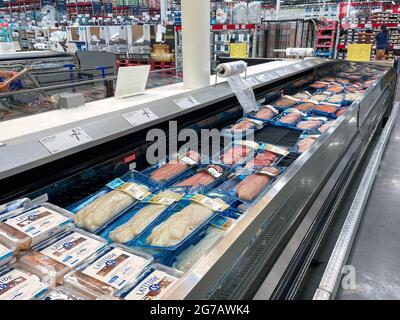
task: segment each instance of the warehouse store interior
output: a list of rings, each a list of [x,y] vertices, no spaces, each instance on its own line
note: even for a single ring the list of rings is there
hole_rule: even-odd
[[[400,147],[400,91],[397,78],[400,71],[400,1],[276,0],[249,1],[223,0],[0,0],[0,300],[400,300],[400,279],[398,275],[400,236],[399,196],[400,178],[397,151]]]

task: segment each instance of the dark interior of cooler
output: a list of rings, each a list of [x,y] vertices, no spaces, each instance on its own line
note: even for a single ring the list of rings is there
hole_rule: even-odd
[[[25,195],[33,199],[42,194],[47,193],[51,202],[57,205],[64,207],[96,191],[111,180],[122,175],[129,170],[129,164],[135,160],[137,170],[141,170],[148,166],[145,155],[147,148],[154,142],[146,142],[146,133],[154,127],[168,132],[168,120],[158,125],[119,138],[78,153],[0,181],[0,189],[4,190],[0,199],[0,204]],[[221,129],[234,123],[243,116],[243,111],[234,96],[204,108],[170,120],[177,120],[178,130],[185,128],[192,128],[196,130],[216,128]],[[308,84],[328,74],[331,75],[342,70],[344,64],[338,64],[332,63],[330,68],[316,69],[300,72],[296,75],[259,87],[254,90],[257,100],[265,99],[265,104],[277,99],[283,94],[293,94],[306,88]],[[302,131],[269,126],[255,133],[255,141],[269,143],[293,148]],[[291,154],[279,164],[286,167],[291,165],[298,156]]]

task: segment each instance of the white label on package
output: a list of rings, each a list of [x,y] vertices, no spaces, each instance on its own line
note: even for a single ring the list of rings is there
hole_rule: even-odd
[[[163,271],[156,270],[151,273],[130,292],[123,298],[126,300],[156,300],[161,299],[165,292],[179,279]]]
[[[135,183],[131,183],[127,182],[129,183],[125,183],[121,186],[118,189],[128,194],[137,200],[142,200],[147,196],[150,194],[144,187],[139,185]]]
[[[136,126],[155,120],[159,118],[157,115],[148,108],[144,108],[144,109],[139,110],[123,114],[122,115],[123,118],[129,122],[132,126]]]
[[[197,164],[197,162],[191,158],[187,156],[184,156],[179,159],[179,160],[183,162],[188,165],[192,165],[190,166]]]
[[[12,269],[12,270],[5,274],[0,277],[0,300],[29,300],[34,298],[43,292],[47,290],[47,288],[44,284],[39,281],[37,277],[31,276],[16,269]]]
[[[195,98],[191,96],[187,96],[182,98],[173,100],[173,101],[177,106],[183,110],[185,110],[196,106],[200,104],[200,102],[195,99]]]
[[[6,247],[1,244],[0,245],[0,266],[2,262],[2,260],[4,260],[9,259],[12,255],[12,251]]]
[[[61,263],[70,267],[77,265],[98,251],[106,245],[104,242],[94,239],[88,236],[78,232],[75,232],[69,235],[68,235],[44,249],[39,252]]]
[[[78,128],[73,128],[56,134],[39,139],[39,142],[43,144],[48,150],[52,154],[58,153],[89,142],[93,140],[82,128],[76,127]]]
[[[256,150],[259,149],[260,145],[254,141],[248,140],[242,140],[238,141],[235,141],[236,144],[247,146],[251,148]]]
[[[70,222],[72,219],[57,212],[44,207],[40,207],[21,214],[15,217],[6,220],[4,223],[24,233],[32,239],[31,247],[42,241],[46,239],[50,236],[54,234],[60,227]]]
[[[216,168],[210,167],[205,170],[210,173],[213,177],[218,178],[223,174],[219,172],[215,169]]]
[[[102,256],[86,268],[83,273],[107,284],[117,289],[120,289],[137,277],[148,263],[148,261],[143,258],[123,250],[119,248],[115,248]]]

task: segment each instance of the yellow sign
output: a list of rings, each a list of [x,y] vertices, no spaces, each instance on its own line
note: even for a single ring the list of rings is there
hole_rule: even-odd
[[[230,46],[230,58],[247,58],[247,44],[245,43],[231,43]]]
[[[347,60],[354,61],[370,61],[371,55],[372,44],[351,44],[348,46],[347,55]]]

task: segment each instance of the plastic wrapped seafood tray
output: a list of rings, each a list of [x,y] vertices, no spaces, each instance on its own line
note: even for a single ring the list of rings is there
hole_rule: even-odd
[[[264,105],[257,111],[251,112],[253,113],[248,114],[248,117],[253,118],[260,121],[266,122],[279,114],[279,110],[270,105]]]
[[[72,215],[67,211],[51,204],[47,203],[43,203],[43,204],[21,213],[9,216],[8,214],[0,221],[0,243],[10,248],[15,248],[16,251],[25,250],[29,249],[39,243],[46,240],[52,236],[61,232],[66,229],[68,225],[72,224]]]
[[[222,152],[217,154],[212,157],[213,163],[222,164],[228,166],[236,166],[244,164],[248,159],[253,158],[255,153],[261,147],[261,143],[258,143],[254,141],[248,140],[235,140],[224,148]]]
[[[308,132],[313,132],[317,131],[317,129],[328,121],[328,118],[320,116],[316,117],[317,116],[308,116],[310,117],[305,117],[300,121],[296,124],[296,128],[303,131]]]
[[[270,104],[275,108],[280,110],[284,110],[287,109],[291,107],[300,101],[300,99],[297,99],[291,96],[285,95]]]
[[[263,143],[256,153],[253,158],[249,159],[244,165],[245,168],[250,169],[259,169],[263,167],[266,167],[278,164],[284,157],[288,156],[290,152],[290,148],[285,147],[283,146],[279,146],[267,143]]]
[[[294,108],[293,108],[286,110],[276,117],[271,121],[273,125],[285,127],[293,129],[296,129],[296,125],[301,119],[307,115],[307,114],[298,110]]]
[[[301,154],[308,150],[315,142],[318,138],[319,138],[320,134],[315,134],[303,133],[296,144],[293,149],[293,153],[294,152],[298,154]]]
[[[64,283],[63,282],[65,274],[73,270],[92,256],[104,249],[108,242],[103,239],[85,231],[74,228],[71,228],[65,232],[52,238],[30,250],[19,258],[19,262],[28,271],[39,276],[39,277],[48,279],[50,288]]]
[[[133,283],[140,275],[143,271],[153,260],[151,256],[141,251],[116,244],[111,244],[92,258],[81,265],[75,270],[67,274],[64,279],[64,286],[72,289],[92,299],[96,299],[97,296],[102,295],[114,296],[118,292]]]
[[[263,128],[264,126],[264,122],[259,120],[254,119],[249,117],[245,117],[240,119],[234,124],[227,127],[222,130],[221,133],[223,136],[239,138],[243,138],[254,133],[254,132]]]
[[[147,177],[136,171],[130,171],[121,177],[114,180],[109,183],[99,191],[72,205],[67,209],[75,214],[74,219],[77,226],[95,233],[101,233],[106,227],[125,213],[136,204],[145,198],[157,188]]]

